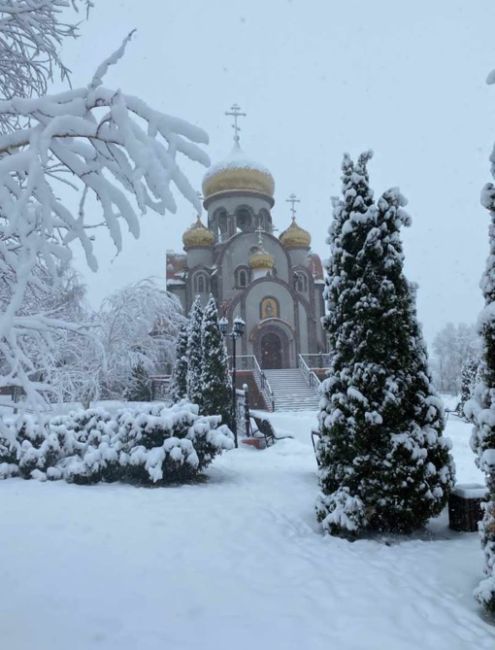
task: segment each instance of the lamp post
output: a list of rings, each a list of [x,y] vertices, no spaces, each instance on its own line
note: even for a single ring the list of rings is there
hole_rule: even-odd
[[[222,334],[225,337],[229,336],[232,341],[232,427],[234,435],[235,447],[238,448],[237,424],[236,411],[236,340],[243,335],[245,328],[245,323],[242,319],[238,317],[234,319],[232,329],[230,333],[228,333],[229,324],[227,319],[224,315],[219,322],[219,327]]]

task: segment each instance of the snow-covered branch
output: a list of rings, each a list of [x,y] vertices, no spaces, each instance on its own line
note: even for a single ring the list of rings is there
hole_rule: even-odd
[[[89,0],[0,0],[0,94],[3,98],[40,96],[46,93],[48,82],[53,79],[54,73],[58,71],[62,79],[68,80],[69,71],[60,58],[59,49],[65,37],[74,38],[78,36],[78,24],[67,22],[61,17],[71,8],[77,11],[81,7],[85,7],[88,12],[93,3]],[[0,131],[9,131],[19,124],[16,114],[3,115],[0,119]]]
[[[32,381],[38,369],[26,355],[20,341],[27,328],[26,318],[31,318],[29,330],[37,332],[38,344],[50,345],[50,329],[61,329],[60,321],[23,313],[23,306],[37,269],[40,265],[53,275],[58,265],[67,263],[71,256],[69,245],[77,240],[83,248],[89,268],[96,270],[98,265],[93,249],[95,219],[88,218],[84,209],[86,198],[92,195],[101,207],[103,219],[97,218],[108,230],[117,250],[121,250],[123,224],[136,237],[139,233],[139,215],[150,209],[162,214],[166,211],[176,211],[174,188],[199,209],[197,196],[180,166],[181,155],[206,166],[210,161],[200,145],[207,142],[207,133],[183,120],[158,112],[136,97],[102,85],[105,72],[122,57],[130,36],[98,69],[87,86],[37,98],[13,97],[0,102],[0,121],[10,117],[21,118],[26,127],[0,135],[0,270],[4,275],[1,293],[0,350],[4,381],[22,386],[31,399],[36,398],[36,391],[43,387],[43,381]],[[77,210],[72,210],[60,199],[57,181],[64,181],[68,173],[82,196]],[[25,1],[24,5],[32,4],[41,9],[43,3]],[[47,6],[65,6],[64,2],[50,2]]]

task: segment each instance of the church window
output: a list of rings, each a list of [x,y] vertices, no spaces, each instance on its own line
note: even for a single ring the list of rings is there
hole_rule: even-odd
[[[241,267],[236,269],[235,274],[235,284],[237,288],[244,288],[248,286],[249,280],[249,270],[243,267]]]
[[[278,302],[275,298],[271,297],[266,297],[261,301],[260,308],[260,316],[261,320],[272,318],[279,318],[279,306]]]
[[[208,278],[206,274],[202,272],[195,274],[194,279],[194,291],[196,294],[201,293],[206,293],[208,290]]]
[[[237,229],[243,232],[248,232],[253,230],[252,221],[252,216],[251,211],[247,208],[238,208],[236,212],[236,223]]]
[[[294,277],[295,283],[295,287],[297,291],[303,293],[307,292],[308,288],[308,280],[306,274],[305,274],[301,272],[297,272]]]
[[[268,211],[261,209],[258,215],[258,227],[261,227],[264,232],[272,233],[272,228],[271,219]]]

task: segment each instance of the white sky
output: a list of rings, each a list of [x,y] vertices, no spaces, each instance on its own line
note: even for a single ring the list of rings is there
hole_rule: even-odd
[[[65,61],[73,69],[73,86],[86,84],[99,62],[114,50],[128,30],[138,29],[123,61],[108,73],[106,84],[140,96],[154,107],[202,126],[210,135],[209,155],[214,163],[231,149],[232,130],[224,112],[236,101],[249,115],[242,123],[241,144],[249,158],[257,159],[271,170],[276,182],[274,221],[281,231],[289,222],[288,194],[295,192],[300,198],[298,222],[312,233],[313,247],[323,258],[329,256],[325,238],[331,218],[330,196],[339,193],[342,152],[349,151],[353,157],[369,147],[376,153],[370,165],[371,182],[376,194],[397,184],[408,199],[414,225],[404,231],[407,275],[419,284],[418,311],[428,340],[448,321],[474,321],[482,303],[478,285],[488,251],[487,236],[488,214],[479,204],[480,187],[490,179],[488,158],[495,138],[495,88],[485,85],[486,74],[495,66],[495,2],[489,0],[211,0],[98,0],[88,22],[81,25],[82,38],[64,46]],[[177,214],[143,216],[141,238],[136,241],[129,235],[118,259],[107,236],[101,232],[97,246],[101,269],[96,275],[86,270],[79,256],[77,265],[87,282],[89,299],[95,307],[111,291],[148,275],[164,276],[165,249],[181,250],[181,235],[194,219],[193,208],[182,200]],[[185,166],[194,185],[200,188],[203,171],[198,164]]]

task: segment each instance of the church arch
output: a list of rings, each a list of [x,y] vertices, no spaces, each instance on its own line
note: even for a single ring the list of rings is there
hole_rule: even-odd
[[[247,287],[249,283],[250,277],[250,270],[248,266],[241,265],[236,268],[234,274],[235,287],[242,289]]]
[[[214,212],[212,220],[214,225],[214,231],[216,236],[219,241],[225,241],[228,237],[228,214],[226,208],[219,208]]]
[[[307,293],[308,289],[308,278],[306,273],[300,270],[294,272],[294,285],[297,292],[302,293]]]
[[[193,288],[195,294],[207,293],[210,289],[209,284],[209,278],[208,274],[204,271],[199,271],[194,274],[193,279]]]
[[[287,325],[278,319],[274,319],[266,322],[259,325],[254,334],[254,351],[261,368],[268,369],[296,367],[296,362],[294,334]]]
[[[254,231],[254,214],[252,208],[246,205],[241,205],[236,208],[235,213],[235,220],[236,232],[250,232]]]
[[[268,233],[272,233],[273,228],[270,214],[268,210],[262,208],[258,213],[257,218],[257,227],[261,227],[262,230]]]

